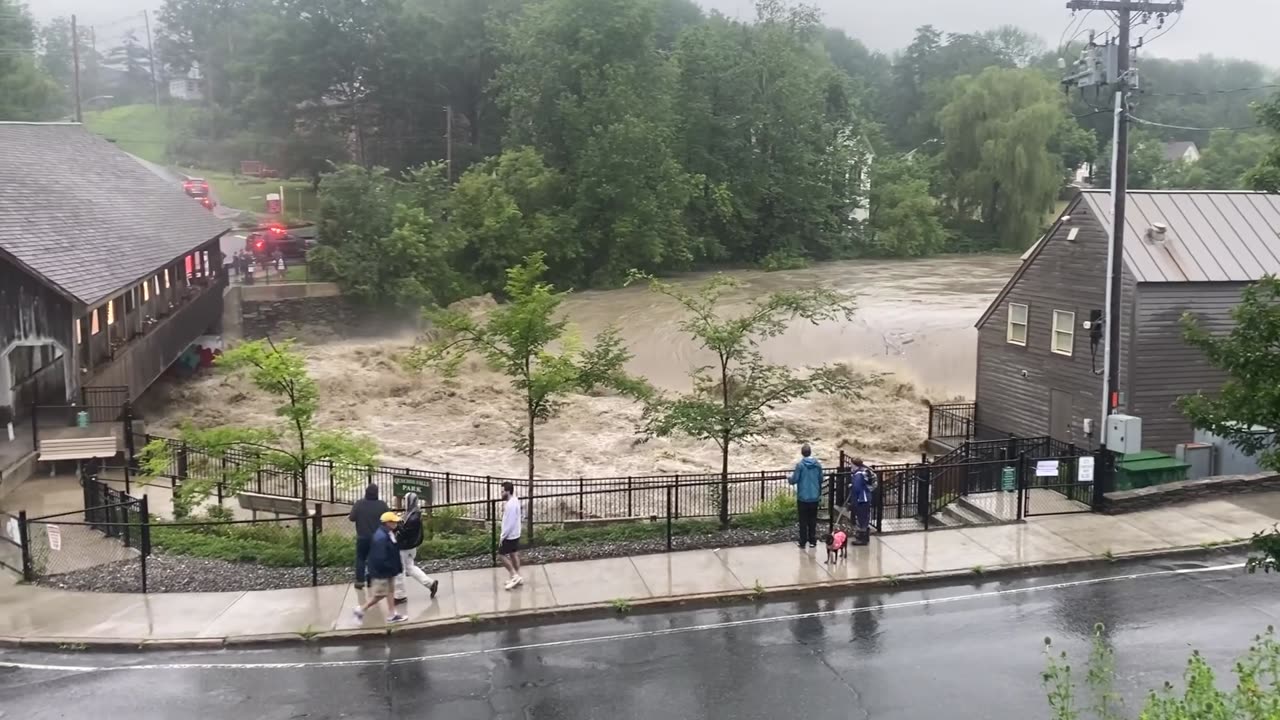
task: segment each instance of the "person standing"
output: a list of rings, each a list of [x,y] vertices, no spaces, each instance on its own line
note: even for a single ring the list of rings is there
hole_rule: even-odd
[[[850,482],[850,489],[848,503],[852,511],[855,525],[853,545],[869,545],[869,523],[872,499],[876,488],[875,474],[858,456],[851,460],[853,470]]]
[[[395,602],[399,604],[407,602],[406,578],[411,577],[430,589],[430,598],[435,598],[440,583],[426,574],[415,562],[417,549],[423,541],[424,531],[418,494],[409,491],[404,498],[404,515],[397,529],[396,539],[404,572],[395,578]]]
[[[382,515],[389,510],[387,504],[379,498],[379,492],[376,484],[371,483],[366,487],[364,498],[353,505],[349,515],[349,520],[355,523],[356,536],[355,553],[355,586],[358,590],[364,587],[369,554],[373,535],[379,529]]]
[[[400,520],[395,513],[388,511],[380,516],[380,525],[371,538],[368,559],[369,585],[370,589],[369,598],[364,604],[353,607],[353,614],[357,621],[362,622],[366,611],[374,606],[380,601],[385,600],[387,607],[386,623],[391,624],[406,621],[407,617],[397,612],[392,589],[393,580],[403,572],[400,555],[393,532]]]
[[[796,465],[789,481],[791,485],[796,486],[796,494],[799,530],[799,547],[803,549],[807,546],[814,549],[817,543],[816,528],[823,470],[817,459],[812,457],[811,447],[807,443],[801,446],[802,459]]]
[[[521,503],[515,492],[513,482],[507,481],[502,484],[504,505],[499,548],[498,551],[500,559],[510,574],[510,578],[505,585],[505,590],[511,590],[524,582],[520,574],[519,541],[521,530]]]

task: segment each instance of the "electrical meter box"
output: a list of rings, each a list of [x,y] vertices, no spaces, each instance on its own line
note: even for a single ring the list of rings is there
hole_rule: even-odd
[[[1114,414],[1107,417],[1106,447],[1111,451],[1125,455],[1140,452],[1142,448],[1142,422],[1140,417],[1118,414]]]

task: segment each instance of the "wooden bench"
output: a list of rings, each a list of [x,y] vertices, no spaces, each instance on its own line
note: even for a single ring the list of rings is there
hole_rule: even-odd
[[[71,437],[43,440],[39,441],[39,461],[81,460],[86,459],[114,457],[119,451],[117,439],[113,436],[103,436],[101,437]]]

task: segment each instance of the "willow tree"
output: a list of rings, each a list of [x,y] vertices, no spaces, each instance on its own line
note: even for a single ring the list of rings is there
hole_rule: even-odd
[[[942,164],[947,175],[947,194],[960,219],[980,218],[1006,248],[1020,248],[1034,241],[1063,184],[1066,170],[1061,156],[1052,151],[1073,122],[1065,113],[1063,100],[1056,87],[1037,71],[989,67],[978,75],[957,77],[947,89],[947,101],[937,117],[944,141]]]
[[[795,320],[815,324],[854,317],[855,303],[851,295],[824,288],[779,292],[748,301],[741,313],[726,312],[730,294],[738,288],[740,282],[726,275],[717,275],[693,293],[637,272],[631,279],[648,281],[652,291],[676,301],[686,312],[679,328],[715,356],[714,364],[697,367],[691,371],[692,389],[684,394],[654,394],[647,399],[642,419],[642,431],[651,436],[663,437],[677,434],[716,443],[721,452],[721,481],[717,499],[721,525],[728,526],[729,458],[733,445],[750,442],[771,432],[770,411],[814,393],[856,397],[863,386],[875,379],[858,375],[841,366],[822,365],[801,370],[765,361],[759,349],[761,341],[782,335]]]
[[[597,335],[593,346],[584,350],[559,309],[567,293],[557,292],[551,284],[541,280],[547,269],[541,251],[526,258],[523,264],[507,269],[506,302],[481,319],[460,311],[448,310],[427,313],[440,339],[414,349],[407,361],[412,368],[434,367],[447,376],[455,376],[466,357],[475,354],[486,360],[493,368],[509,377],[512,387],[520,394],[524,407],[522,422],[512,424],[514,448],[527,457],[528,480],[534,480],[537,425],[554,417],[568,394],[605,387],[638,397],[646,393],[646,384],[625,374],[624,367],[631,357],[615,327]]]

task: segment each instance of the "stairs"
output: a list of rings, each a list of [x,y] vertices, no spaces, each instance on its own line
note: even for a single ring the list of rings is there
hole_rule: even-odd
[[[1007,522],[1008,520],[990,512],[964,497],[960,497],[933,515],[930,519],[931,526],[942,527],[957,527],[985,525]]]

